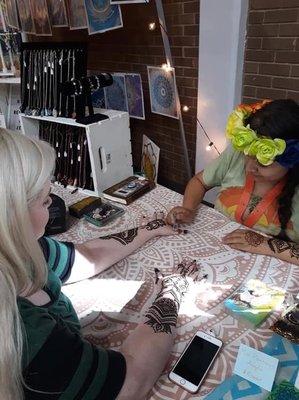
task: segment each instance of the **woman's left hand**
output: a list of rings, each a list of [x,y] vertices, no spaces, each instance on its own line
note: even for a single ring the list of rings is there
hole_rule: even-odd
[[[234,249],[252,253],[266,255],[270,255],[270,250],[269,246],[267,242],[267,237],[254,231],[242,229],[238,229],[226,235],[222,240],[223,243],[229,246]]]

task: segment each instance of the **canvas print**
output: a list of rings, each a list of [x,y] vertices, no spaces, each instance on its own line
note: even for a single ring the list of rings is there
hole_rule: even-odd
[[[4,15],[4,5],[3,3],[1,4],[0,2],[0,31],[3,32],[7,31],[6,23]]]
[[[59,27],[63,27],[68,26],[68,22],[67,17],[66,8],[64,0],[48,0],[49,13],[52,26]]]
[[[151,140],[145,135],[143,135],[142,154],[141,169],[147,179],[153,181],[157,183],[158,173],[159,162],[160,148]]]
[[[113,4],[126,4],[143,3],[148,3],[149,0],[110,0],[110,3]]]
[[[17,10],[16,0],[6,0],[6,9],[8,21],[8,25],[13,28],[18,29],[19,29],[18,17]]]
[[[84,0],[67,0],[67,5],[69,21],[70,30],[83,29],[87,28],[87,22],[85,10]]]
[[[94,34],[103,32],[123,27],[122,16],[120,6],[116,5],[111,5],[109,0],[85,0],[85,7],[88,25],[89,34]]]
[[[106,109],[112,109],[122,111],[128,111],[128,107],[127,96],[126,91],[125,78],[124,74],[113,74],[113,84],[110,86],[104,88],[105,95]]]
[[[105,97],[104,90],[105,89],[101,88],[97,90],[96,90],[91,94],[92,100],[92,104],[94,108],[106,108]]]
[[[17,3],[20,21],[22,31],[29,34],[34,34],[35,32],[33,19],[29,2],[29,0],[17,0]]]
[[[52,35],[52,30],[50,22],[46,0],[30,0],[31,9],[33,17],[36,35],[45,36]]]
[[[156,67],[148,66],[148,74],[150,95],[151,107],[151,112],[167,116],[178,119],[177,104],[176,86],[174,69],[166,70],[160,67]]]
[[[140,74],[125,74],[126,88],[127,97],[129,112],[130,117],[140,119],[145,119],[144,105],[143,92],[142,83]]]

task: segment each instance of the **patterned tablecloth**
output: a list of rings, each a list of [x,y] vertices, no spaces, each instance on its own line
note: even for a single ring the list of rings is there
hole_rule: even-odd
[[[154,267],[169,273],[175,264],[186,258],[199,260],[203,272],[208,274],[207,283],[199,283],[185,298],[179,313],[178,332],[170,359],[165,371],[156,384],[148,398],[153,400],[180,399],[202,399],[223,381],[231,375],[240,343],[261,349],[273,333],[268,329],[273,319],[269,318],[258,330],[247,329],[238,321],[225,312],[222,302],[249,278],[258,278],[264,281],[287,289],[291,294],[298,294],[299,268],[270,257],[250,254],[232,250],[221,242],[222,237],[239,226],[212,208],[202,205],[199,209],[195,221],[189,228],[189,233],[185,235],[156,238],[146,243],[141,249],[94,278],[74,284],[64,286],[63,292],[71,299],[81,319],[84,336],[94,344],[115,349],[119,349],[123,341],[142,319],[144,314],[154,298]],[[193,396],[168,380],[167,373],[194,334],[198,329],[205,330],[213,329],[224,345],[198,394]],[[125,208],[126,212],[123,216],[103,228],[99,228],[83,220],[71,220],[69,231],[56,237],[60,240],[67,240],[77,243],[127,229],[134,226],[142,215],[151,215],[156,211],[167,211],[173,206],[181,203],[182,196],[159,185],[157,188]],[[79,193],[71,194],[60,188],[55,188],[54,192],[64,198],[68,206],[84,197]]]

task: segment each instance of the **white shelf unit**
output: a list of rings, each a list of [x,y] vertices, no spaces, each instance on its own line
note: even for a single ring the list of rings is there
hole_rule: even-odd
[[[38,138],[39,134],[39,120],[70,125],[76,127],[81,127],[85,129],[87,138],[94,186],[94,192],[88,191],[84,192],[100,196],[102,191],[111,186],[132,175],[133,175],[131,142],[129,122],[129,116],[127,112],[123,112],[112,110],[100,110],[102,114],[106,114],[109,118],[89,125],[78,124],[73,119],[67,118],[44,117],[38,116],[29,116],[24,114],[20,114],[20,118],[22,133],[30,137]]]
[[[13,109],[15,109],[15,105],[12,105],[13,85],[20,85],[20,77],[11,76],[11,73],[7,73],[6,75],[0,75],[0,108],[4,116],[1,120],[1,127],[6,128],[11,128],[12,120],[13,116],[11,114]],[[20,93],[20,86],[18,90]]]

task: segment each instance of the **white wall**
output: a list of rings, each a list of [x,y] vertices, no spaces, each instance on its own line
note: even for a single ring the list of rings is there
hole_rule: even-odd
[[[198,103],[198,118],[220,152],[226,147],[225,128],[228,115],[241,100],[243,66],[248,4],[248,0],[200,0],[199,62]],[[196,164],[196,172],[200,171],[209,162],[218,156],[214,149],[209,152],[205,151],[208,142],[198,123],[197,125]],[[204,199],[213,203],[216,195],[215,190],[208,193]]]

